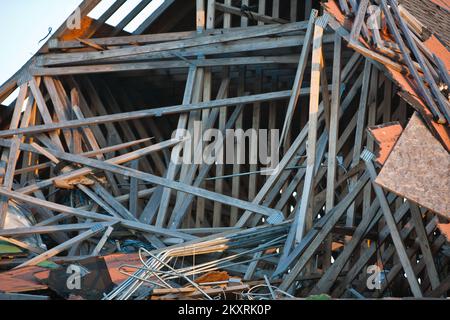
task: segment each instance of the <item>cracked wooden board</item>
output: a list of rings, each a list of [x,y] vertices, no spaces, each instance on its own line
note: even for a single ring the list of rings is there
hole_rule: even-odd
[[[415,113],[395,146],[376,180],[377,184],[397,194],[450,219],[450,178],[449,174],[450,164],[450,156],[447,152],[428,130],[416,113]]]

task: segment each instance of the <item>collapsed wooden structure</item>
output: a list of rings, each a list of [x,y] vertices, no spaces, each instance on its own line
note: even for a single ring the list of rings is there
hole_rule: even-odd
[[[450,286],[448,263],[448,221],[450,217],[449,180],[449,77],[450,61],[448,48],[413,15],[394,0],[331,0],[322,2],[287,0],[197,1],[166,0],[131,34],[123,30],[152,0],[142,0],[115,27],[105,23],[127,0],[116,0],[96,21],[87,15],[102,1],[86,0],[79,7],[79,28],[71,29],[65,23],[30,62],[0,88],[0,103],[18,89],[18,96],[12,107],[2,107],[0,215],[0,239],[21,249],[21,257],[2,261],[3,268],[14,268],[0,276],[0,291],[12,293],[33,291],[33,284],[16,288],[8,279],[28,273],[42,273],[46,263],[76,264],[88,257],[116,255],[128,240],[138,245],[138,254],[125,254],[114,267],[116,285],[104,295],[104,299],[212,299],[216,297],[245,299],[306,297],[325,293],[332,297],[446,297]],[[186,151],[187,139],[178,130],[197,131],[196,121],[201,123],[201,133],[213,128],[224,134],[215,141],[224,158],[232,151],[225,145],[226,129],[280,130],[279,141],[268,140],[272,156],[279,152],[278,165],[266,172],[267,163],[259,163],[257,144],[239,141],[249,147],[244,162],[222,163],[218,158],[221,153],[207,151],[204,144],[193,144],[191,159],[210,152],[211,162],[174,163],[172,156]],[[38,283],[38,277],[26,281]]]

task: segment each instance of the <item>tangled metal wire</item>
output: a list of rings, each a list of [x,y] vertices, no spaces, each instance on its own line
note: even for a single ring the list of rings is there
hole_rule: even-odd
[[[180,245],[157,252],[151,252],[143,248],[139,249],[140,266],[123,264],[118,271],[130,277],[105,296],[103,300],[126,300],[134,298],[138,290],[144,283],[152,288],[173,288],[170,282],[174,280],[184,280],[194,287],[208,300],[214,299],[189,277],[222,269],[241,264],[246,264],[278,255],[278,253],[264,254],[256,256],[254,254],[281,246],[285,241],[288,225],[284,223],[279,225],[259,227],[237,232],[237,233],[202,242],[194,243],[187,245]],[[226,256],[199,264],[194,263],[186,267],[175,268],[177,257],[192,257],[214,253],[228,252]],[[124,269],[135,269],[133,274]],[[246,259],[248,255],[254,255],[252,259]],[[246,247],[250,249],[241,250]]]

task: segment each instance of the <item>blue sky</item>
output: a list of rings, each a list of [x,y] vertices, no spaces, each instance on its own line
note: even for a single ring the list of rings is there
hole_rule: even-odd
[[[38,42],[48,34],[48,28],[52,26],[53,32],[57,29],[82,1],[79,0],[2,0],[0,3],[0,38],[3,44],[0,50],[0,83],[4,82],[9,78],[25,63],[29,60],[38,49],[42,46],[44,42]]]
[[[49,26],[55,32],[59,27],[63,23],[83,0],[0,0],[0,39],[3,45],[0,48],[0,84],[2,84],[8,79],[24,64],[30,59],[45,42],[45,40],[39,43],[48,33]],[[130,32],[134,31],[141,22],[163,2],[163,0],[154,0],[124,29]],[[129,0],[106,22],[115,25],[133,8],[141,1],[139,0]],[[97,18],[116,0],[104,0],[88,15],[93,18]],[[10,104],[14,98],[13,95],[3,103]]]

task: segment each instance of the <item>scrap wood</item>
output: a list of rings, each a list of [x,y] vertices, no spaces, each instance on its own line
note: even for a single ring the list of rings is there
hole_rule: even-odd
[[[450,71],[450,54],[449,52],[442,43],[436,36],[432,35],[424,42],[424,45],[438,57],[439,57],[446,67],[448,71],[449,69]]]
[[[446,237],[447,241],[449,241],[450,243],[450,223],[443,223],[441,224],[437,224],[438,228],[442,234]]]
[[[398,123],[387,123],[377,126],[368,128],[369,133],[373,136],[378,146],[378,149],[376,161],[381,165],[384,165],[390,153],[394,147],[403,130],[402,126]]]
[[[47,271],[45,268],[36,266],[31,266],[23,268],[4,272],[0,272],[0,291],[7,292],[16,292],[14,293],[33,291],[41,290],[45,290],[47,286],[40,283],[34,276],[36,274],[43,271]]]
[[[214,272],[210,272],[199,277],[200,278],[195,279],[195,282],[199,284],[211,282],[226,281],[230,279],[230,278],[227,272],[225,271],[216,271]]]
[[[202,293],[194,288],[176,288],[174,289],[155,289],[152,293],[151,300],[179,299],[201,298]],[[244,284],[242,285],[222,286],[215,288],[201,287],[207,294],[214,295],[225,296],[229,293],[241,293],[251,288],[248,285]]]
[[[89,292],[66,291],[62,269],[53,273],[41,266],[75,265],[87,259],[104,259],[114,287],[92,287],[92,298],[108,300],[183,299],[232,299],[245,300],[320,297],[332,298],[447,297],[448,269],[440,265],[448,261],[448,178],[450,141],[449,118],[450,52],[428,17],[413,14],[407,1],[331,0],[318,3],[311,1],[234,1],[228,0],[166,1],[131,34],[121,31],[152,2],[144,0],[126,12],[127,0],[114,1],[97,20],[87,16],[101,1],[84,1],[80,4],[81,30],[72,30],[65,22],[36,55],[0,88],[1,104],[19,87],[16,103],[1,112],[0,148],[1,220],[24,219],[30,223],[0,229],[0,238],[19,247],[21,253],[1,260],[0,288],[19,292],[53,290],[70,300],[89,298]],[[384,271],[380,290],[373,291],[366,286],[367,270],[375,264]],[[114,26],[108,25],[119,10],[125,15]],[[435,12],[448,14],[444,5],[432,7]],[[7,210],[14,202],[22,205],[15,211]],[[375,4],[382,14],[377,21]]]
[[[114,254],[103,256],[103,258],[107,266],[109,274],[113,283],[117,285],[128,278],[119,271],[122,264],[129,263],[131,264],[139,262],[139,258],[137,254],[124,254],[118,253],[120,254]],[[42,271],[37,271],[32,276],[41,282],[45,282],[46,279],[48,279],[50,272],[49,270],[44,270],[41,268]],[[29,266],[24,268],[30,268]],[[59,261],[56,259],[57,263]]]
[[[392,151],[384,166],[376,180],[378,184],[439,214],[448,219],[450,218],[450,200],[448,196],[450,192],[450,179],[448,173],[450,166],[450,156],[442,146],[431,134],[420,119],[418,115],[414,114]]]
[[[0,293],[0,300],[50,300],[50,298],[49,296],[37,295],[30,294],[10,293]]]
[[[413,101],[407,101],[419,111],[426,121],[427,124],[431,130],[436,133],[442,143],[449,152],[450,148],[450,132],[447,126],[438,123],[432,120],[431,113],[428,108],[414,88],[408,78],[390,65],[384,65],[386,71],[388,75],[398,86],[403,93]],[[345,18],[334,0],[330,0],[326,4],[322,4],[329,14],[330,13],[340,26],[343,25]],[[436,49],[437,53],[441,52],[446,49],[441,49],[442,45]],[[337,32],[338,25],[331,25]],[[445,53],[442,55],[447,57],[445,61],[448,61],[448,50],[446,55]],[[343,32],[348,34],[345,28]],[[371,59],[371,56],[367,57]]]
[[[214,288],[206,289],[205,292],[211,295],[218,295],[230,293],[238,293],[249,289],[249,286],[245,284],[241,285],[237,285],[227,286],[223,288]],[[198,292],[187,293],[186,297],[200,297],[202,293]]]
[[[85,177],[74,178],[76,179],[67,180],[55,179],[53,183],[54,183],[55,187],[63,189],[73,190],[76,186],[80,184],[86,186],[91,186],[95,184],[95,181],[89,178]]]

